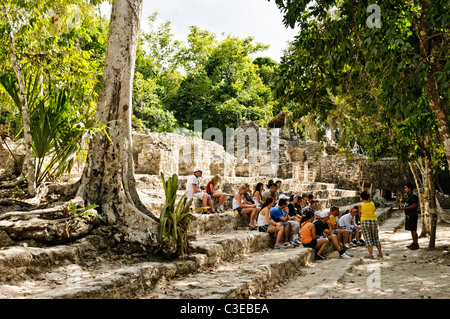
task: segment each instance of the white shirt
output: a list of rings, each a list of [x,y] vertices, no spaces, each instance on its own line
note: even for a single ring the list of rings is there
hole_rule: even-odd
[[[339,225],[342,227],[353,228],[353,215],[352,217],[351,213],[348,213],[344,215],[339,219]]]
[[[199,190],[200,188],[200,182],[198,178],[194,175],[193,175],[189,177],[186,184],[187,196],[188,197],[190,197],[194,195],[194,188],[192,184],[195,184]]]

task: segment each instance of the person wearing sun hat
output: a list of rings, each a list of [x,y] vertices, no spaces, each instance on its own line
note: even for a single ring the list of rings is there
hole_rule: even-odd
[[[215,213],[215,211],[212,203],[211,196],[204,192],[200,189],[200,179],[202,175],[202,168],[198,167],[194,169],[194,174],[189,177],[186,183],[186,188],[187,192],[186,196],[196,198],[202,201],[203,207],[210,207],[211,213]],[[203,208],[203,213],[207,213],[207,208]]]

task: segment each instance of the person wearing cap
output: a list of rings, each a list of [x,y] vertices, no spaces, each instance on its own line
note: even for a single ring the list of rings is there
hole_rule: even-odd
[[[192,197],[201,200],[204,208],[202,213],[208,213],[207,209],[204,207],[210,207],[211,213],[215,213],[215,212],[212,201],[211,196],[206,193],[203,192],[200,188],[200,178],[202,175],[202,169],[200,168],[196,168],[193,175],[188,178],[186,185],[187,194],[185,195],[188,197]]]
[[[339,258],[349,259],[353,256],[347,253],[346,254],[346,250],[338,240],[336,235],[333,234],[333,230],[331,226],[329,215],[329,211],[325,210],[317,213],[316,215],[318,218],[313,223],[315,226],[317,239],[323,238],[327,239],[330,244],[331,242],[333,246],[339,253]]]

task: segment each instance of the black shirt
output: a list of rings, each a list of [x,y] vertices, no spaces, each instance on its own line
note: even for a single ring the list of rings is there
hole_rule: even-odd
[[[292,217],[297,215],[298,214],[297,211],[292,203],[289,203],[288,206],[289,212],[289,216],[291,216]]]
[[[321,219],[317,219],[312,223],[315,225],[316,231],[316,236],[323,236],[323,231],[329,228],[328,225],[328,223],[323,223]]]
[[[406,200],[406,205],[405,207],[411,206],[413,203],[417,203],[419,206],[419,200],[418,196],[414,193],[410,193],[412,194],[409,194]],[[405,210],[405,214],[408,215],[417,215],[418,213],[418,205],[416,208],[406,209]]]

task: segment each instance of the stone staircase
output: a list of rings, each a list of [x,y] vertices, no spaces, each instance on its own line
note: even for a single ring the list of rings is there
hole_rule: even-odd
[[[231,298],[248,298],[260,294],[297,272],[304,264],[313,262],[314,254],[312,249],[300,247],[278,250],[272,248],[274,243],[272,235],[248,230],[248,216],[235,216],[230,209],[230,201],[227,201],[224,213],[207,215],[195,214],[191,227],[190,255],[171,262],[160,260],[156,256],[140,255],[115,255],[108,250],[108,241],[98,234],[94,233],[70,245],[50,247],[27,247],[19,246],[7,247],[0,250],[0,298],[147,298],[206,298],[210,299]],[[341,212],[360,200],[355,191],[337,189],[335,184],[317,183],[302,184],[292,180],[282,180],[282,190],[298,193],[306,192],[314,194],[320,202],[321,210],[335,205],[340,207]],[[165,201],[161,183],[158,176],[148,175],[136,175],[137,186],[144,203],[156,214]],[[242,183],[247,182],[254,186],[259,181],[255,178],[242,178],[235,177],[224,180],[224,190],[232,197],[232,190]],[[376,210],[380,220],[389,217],[391,209],[387,207]],[[179,186],[179,197],[184,193],[184,187],[187,177],[180,177]]]

